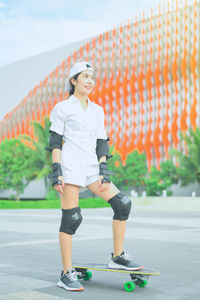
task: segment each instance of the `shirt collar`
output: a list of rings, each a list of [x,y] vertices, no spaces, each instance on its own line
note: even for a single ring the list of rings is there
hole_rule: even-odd
[[[71,95],[72,99],[75,101],[80,101],[73,95]],[[92,103],[90,99],[87,97],[88,103],[88,105]]]

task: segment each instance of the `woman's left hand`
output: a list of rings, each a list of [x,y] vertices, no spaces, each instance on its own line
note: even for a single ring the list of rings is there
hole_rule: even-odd
[[[100,188],[100,192],[106,191],[109,187],[110,182],[109,184],[109,182],[103,183],[101,183],[101,181],[104,177],[101,175],[100,174],[99,180],[98,180]]]

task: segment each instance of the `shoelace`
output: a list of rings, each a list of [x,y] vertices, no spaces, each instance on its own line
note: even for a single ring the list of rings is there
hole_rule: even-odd
[[[77,277],[78,276],[82,276],[82,273],[80,272],[75,271]]]
[[[132,261],[130,260],[132,260],[131,256],[126,253],[125,253],[120,256],[126,260]]]
[[[83,274],[81,272],[73,271],[75,272],[71,272],[66,274],[70,279],[70,280],[74,281],[77,280],[77,276],[81,276]]]
[[[76,274],[77,276],[76,272],[70,272],[66,274],[69,278],[71,281],[76,281],[77,279]]]

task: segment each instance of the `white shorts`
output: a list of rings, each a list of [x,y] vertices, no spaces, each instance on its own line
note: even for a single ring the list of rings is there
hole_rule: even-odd
[[[79,171],[79,172],[71,170],[62,166],[61,165],[64,181],[64,183],[66,183],[78,185],[81,187],[79,193],[86,191],[88,188],[87,186],[92,183],[96,182],[99,178],[99,174],[86,175],[82,172]]]

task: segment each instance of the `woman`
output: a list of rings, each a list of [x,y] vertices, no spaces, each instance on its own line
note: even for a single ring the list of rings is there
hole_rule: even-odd
[[[56,190],[60,193],[61,202],[62,216],[59,232],[60,249],[62,258],[63,268],[58,285],[68,290],[73,290],[84,291],[83,287],[77,278],[76,273],[72,268],[71,260],[72,238],[80,224],[82,220],[81,211],[78,205],[79,201],[79,192],[88,188],[91,192],[107,201],[111,206],[114,212],[113,221],[113,235],[114,253],[111,254],[111,260],[108,267],[115,268],[122,268],[126,270],[138,270],[144,266],[135,263],[123,249],[123,245],[126,227],[126,222],[129,216],[131,205],[131,200],[116,187],[110,180],[109,175],[112,173],[108,171],[106,160],[112,156],[107,155],[109,151],[108,140],[104,126],[104,111],[102,107],[91,101],[88,97],[94,87],[95,81],[93,68],[89,62],[85,61],[76,63],[70,70],[69,78],[66,85],[66,89],[69,93],[69,98],[55,105],[50,117],[51,122],[49,143],[51,148],[53,161],[52,168],[52,184]]]

